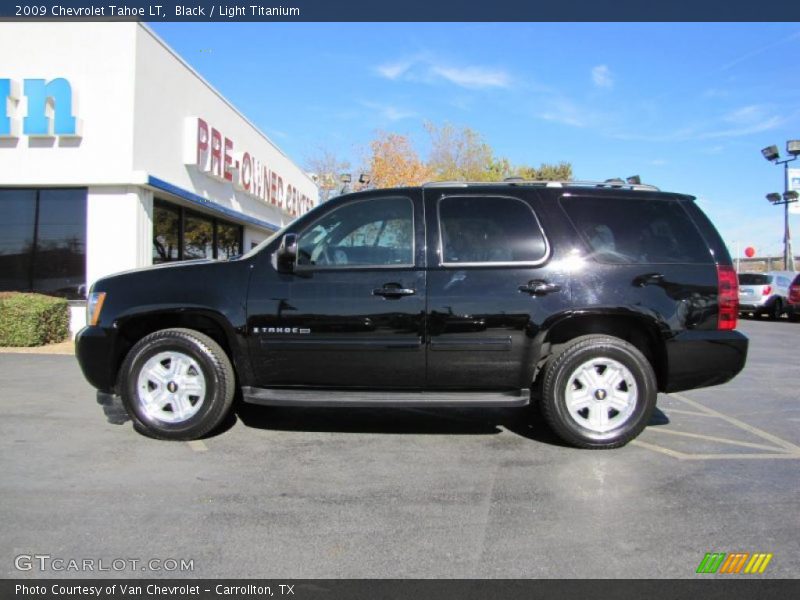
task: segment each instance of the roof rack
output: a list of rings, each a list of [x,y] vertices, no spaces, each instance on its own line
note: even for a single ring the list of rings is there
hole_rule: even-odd
[[[529,180],[522,178],[511,177],[501,182],[475,182],[453,181],[437,181],[424,183],[422,188],[453,187],[486,186],[506,185],[511,186],[525,186],[559,188],[566,187],[588,187],[622,189],[627,189],[639,191],[661,191],[658,187],[646,184],[632,184],[620,179],[612,179],[604,181],[589,181],[567,180],[552,181],[538,180]]]

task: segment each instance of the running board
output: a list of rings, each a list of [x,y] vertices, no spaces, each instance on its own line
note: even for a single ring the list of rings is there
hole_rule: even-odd
[[[458,392],[427,392],[342,390],[282,389],[242,387],[244,401],[255,404],[277,406],[360,407],[519,407],[528,405],[530,401],[530,391],[526,389],[504,392],[476,392],[472,391]]]

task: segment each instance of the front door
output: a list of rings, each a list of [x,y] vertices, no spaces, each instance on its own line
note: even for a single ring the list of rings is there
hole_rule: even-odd
[[[258,383],[261,387],[295,386],[376,389],[422,389],[426,370],[424,340],[426,279],[424,268],[424,231],[421,198],[411,193],[376,195],[358,197],[342,202],[332,201],[330,209],[298,230],[298,261],[293,274],[278,274],[270,260],[262,260],[253,273],[248,304],[248,332],[254,369]]]

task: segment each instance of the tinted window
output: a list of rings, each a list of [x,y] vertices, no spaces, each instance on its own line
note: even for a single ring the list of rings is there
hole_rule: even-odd
[[[202,258],[211,258],[226,259],[242,254],[242,226],[217,219],[210,216],[194,212],[161,200],[155,200],[154,204],[153,217],[153,264],[172,261]]]
[[[771,283],[771,277],[767,275],[759,274],[753,274],[743,273],[738,276],[740,286],[741,285],[767,285]]]
[[[37,247],[34,259],[34,274],[33,289],[56,295],[74,298],[84,297],[85,275],[86,213],[86,192],[82,190],[40,190],[39,195],[39,203],[37,239]]]
[[[409,199],[402,197],[388,197],[352,202],[325,215],[311,225],[300,235],[298,264],[310,266],[384,266],[413,264],[413,204]]]
[[[547,249],[544,236],[531,208],[524,201],[503,197],[448,197],[439,201],[439,210],[442,262],[446,264],[460,264],[524,262],[539,262],[545,257]]]
[[[227,259],[242,254],[242,228],[231,224],[219,222],[217,232],[217,258],[222,259]]]
[[[31,289],[31,263],[33,255],[37,194],[35,190],[0,190],[0,247],[0,291],[27,291]]]
[[[0,221],[0,290],[32,291],[74,299],[85,297],[86,231],[86,189],[53,189],[25,190],[7,189],[0,191],[0,213],[3,217]]]
[[[161,203],[154,203],[153,236],[153,264],[179,260],[180,255],[180,210],[176,207]]]
[[[184,227],[184,248],[183,259],[212,258],[214,250],[213,237],[214,224],[212,219],[200,214],[187,213],[185,218]]]
[[[594,198],[566,196],[561,199],[561,204],[581,236],[593,251],[593,256],[599,261],[612,263],[708,263],[713,261],[710,251],[696,227],[678,201],[602,197]]]

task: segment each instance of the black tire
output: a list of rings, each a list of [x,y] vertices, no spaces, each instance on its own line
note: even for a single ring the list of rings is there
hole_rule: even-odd
[[[652,367],[647,359],[635,346],[621,339],[606,335],[588,335],[576,338],[563,347],[560,352],[549,360],[542,375],[541,408],[547,422],[557,435],[566,442],[579,448],[594,449],[609,449],[623,446],[640,434],[649,421],[655,408],[657,395],[657,381]],[[624,381],[617,383],[619,394],[630,394],[629,406],[623,413],[605,404],[589,405],[584,410],[587,418],[591,410],[605,410],[606,426],[614,426],[606,431],[595,431],[583,425],[589,423],[588,417],[583,423],[578,422],[567,407],[567,385],[575,394],[577,384],[570,380],[578,367],[597,363],[597,375],[603,377],[607,367],[602,365],[604,359],[610,359],[608,364],[618,369],[617,365],[623,365],[635,386],[635,390]],[[609,391],[599,388],[593,391],[587,390],[592,399],[601,402],[606,401]],[[620,421],[619,426],[607,425],[618,417]]]
[[[774,321],[779,320],[783,312],[783,304],[781,299],[777,298],[769,309],[768,315],[769,319]]]
[[[143,338],[130,350],[121,367],[119,375],[119,393],[137,431],[153,438],[165,440],[192,440],[200,438],[212,431],[224,420],[232,405],[236,382],[234,370],[228,357],[218,343],[208,336],[191,329],[174,328],[157,331]],[[153,415],[145,406],[140,379],[144,368],[152,358],[159,365],[158,355],[167,357],[172,356],[191,364],[188,377],[198,380],[202,377],[204,394],[191,397],[198,399],[190,402],[189,412],[196,411],[188,418],[180,420],[174,405],[167,404],[168,408],[160,413],[168,418],[170,410],[177,422],[170,422]],[[178,392],[178,387],[173,382],[174,390],[167,385],[167,392]],[[160,387],[151,382],[143,385]],[[165,358],[164,364],[170,364],[170,358]]]

